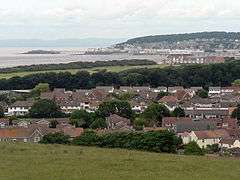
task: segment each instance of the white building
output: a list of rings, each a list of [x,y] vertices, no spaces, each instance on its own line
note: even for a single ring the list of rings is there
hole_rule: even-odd
[[[209,87],[209,96],[216,95],[222,94],[221,93],[221,87]]]
[[[10,106],[8,108],[8,116],[23,116],[29,113],[29,111],[33,104],[33,101],[18,101],[16,102]]]
[[[227,131],[223,129],[219,129],[219,130],[199,131],[193,131],[187,135],[182,136],[183,142],[186,144],[192,141],[194,141],[202,148],[206,148],[207,146],[208,145],[219,144],[220,141],[224,138],[229,138],[229,135]]]

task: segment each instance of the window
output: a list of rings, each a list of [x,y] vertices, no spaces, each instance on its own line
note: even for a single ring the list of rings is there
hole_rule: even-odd
[[[34,137],[34,142],[36,143],[40,141],[40,137]]]
[[[202,139],[203,144],[205,141],[205,139]]]

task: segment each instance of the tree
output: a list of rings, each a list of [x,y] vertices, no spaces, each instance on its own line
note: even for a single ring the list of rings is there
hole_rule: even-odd
[[[43,99],[35,102],[29,111],[29,113],[30,117],[35,118],[55,118],[64,117],[64,113],[62,113],[60,107],[53,101],[45,99]]]
[[[207,91],[203,89],[202,90],[198,90],[196,94],[198,95],[196,96],[199,96],[201,98],[208,98],[208,91]]]
[[[130,73],[125,77],[123,78],[125,79],[123,79],[126,84],[129,85],[135,85],[142,86],[144,84],[145,80],[145,79],[144,75],[137,73]]]
[[[57,133],[53,133],[45,135],[40,142],[40,143],[45,144],[68,144],[70,143],[69,138],[70,140],[70,136],[66,135],[62,134],[64,133],[58,132]]]
[[[207,145],[207,148],[205,149],[207,153],[211,154],[216,153],[217,153],[221,150],[220,149],[218,144],[214,144],[212,145]]]
[[[145,110],[141,115],[142,118],[146,120],[147,125],[153,126],[153,125],[157,126],[161,126],[162,122],[162,118],[165,116],[166,118],[166,116],[170,116],[170,112],[166,106],[162,104],[154,103],[152,104],[146,109]]]
[[[238,120],[238,124],[240,124],[240,104],[238,104],[236,109],[232,112],[231,116],[232,118],[236,118]]]
[[[91,129],[101,129],[106,128],[107,124],[106,126],[106,119],[102,118],[96,118],[90,126]]]
[[[184,109],[183,109],[180,107],[176,107],[172,113],[173,116],[176,117],[185,117],[185,113]]]
[[[49,89],[49,84],[47,83],[39,83],[39,84],[35,86],[35,88],[31,91],[31,95],[34,96],[40,96],[41,93],[49,91],[50,87]]]
[[[133,112],[131,107],[129,103],[126,101],[114,100],[109,101],[103,102],[102,105],[101,103],[96,113],[97,115],[97,116],[105,118],[106,117],[110,116],[112,114],[116,114],[122,117],[129,118],[127,119],[132,119],[134,116],[134,112]]]
[[[139,131],[143,130],[145,123],[144,119],[142,118],[135,118],[134,123],[133,121],[134,127],[135,130],[139,130]]]
[[[56,128],[58,124],[59,124],[57,120],[51,120],[49,126],[49,128]]]
[[[0,108],[0,118],[3,118],[5,116],[4,113],[4,109],[1,105]]]
[[[236,80],[231,84],[234,86],[240,86],[240,79],[238,79]]]
[[[193,141],[185,145],[184,146],[184,154],[187,155],[204,155],[204,152],[203,151],[198,145],[195,141]]]
[[[73,112],[72,112],[70,116],[70,123],[76,127],[78,127],[89,128],[93,121],[94,121],[94,117],[92,116],[95,116],[91,113],[86,112],[88,111],[82,110],[77,110]]]

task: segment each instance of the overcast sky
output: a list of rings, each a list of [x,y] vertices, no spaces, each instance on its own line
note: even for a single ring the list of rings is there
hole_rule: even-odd
[[[186,32],[209,31],[240,31],[240,0],[0,0],[0,39],[12,39],[19,38],[36,39],[82,38],[91,37],[118,38],[124,38],[135,37],[145,35],[164,34]]]

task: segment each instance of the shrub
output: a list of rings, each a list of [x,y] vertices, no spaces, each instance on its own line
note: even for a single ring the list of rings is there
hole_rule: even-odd
[[[68,144],[70,143],[69,139],[70,137],[60,132],[56,132],[58,133],[53,133],[45,135],[40,142],[40,143],[45,144]]]
[[[198,145],[195,141],[193,141],[184,146],[184,154],[187,155],[204,155],[204,152],[203,151]]]
[[[177,148],[181,143],[181,140],[172,133],[168,131],[143,132],[120,132],[106,133],[101,135],[97,135],[94,131],[88,131],[79,137],[74,139],[73,144],[80,145],[92,146],[92,145],[101,147],[116,148],[120,148],[133,149],[151,151],[156,152],[160,152],[175,153]]]
[[[86,130],[81,136],[76,138],[73,140],[73,144],[78,145],[93,146],[97,145],[99,141],[99,138],[97,134],[96,133],[96,132],[90,130]]]

